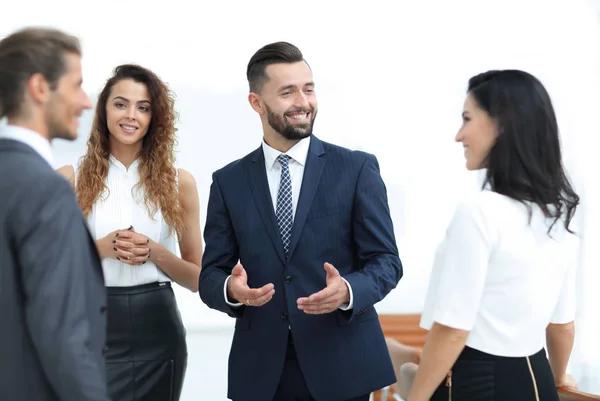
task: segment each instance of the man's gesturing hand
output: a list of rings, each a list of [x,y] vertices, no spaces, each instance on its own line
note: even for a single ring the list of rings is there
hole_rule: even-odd
[[[298,308],[308,314],[320,314],[329,313],[337,309],[342,305],[350,301],[350,296],[348,287],[346,283],[342,278],[337,269],[329,263],[325,263],[324,267],[326,271],[326,287],[322,290],[307,297],[297,299]]]
[[[269,283],[258,289],[253,289],[248,286],[247,281],[247,275],[245,270],[242,265],[238,263],[233,269],[230,277],[227,283],[227,295],[231,303],[239,302],[249,306],[259,307],[270,301],[275,291],[273,284]]]

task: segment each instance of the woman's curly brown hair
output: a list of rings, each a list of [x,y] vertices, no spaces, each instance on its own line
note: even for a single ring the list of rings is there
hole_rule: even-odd
[[[152,115],[147,134],[143,138],[142,150],[139,155],[139,168],[140,182],[136,185],[144,188],[144,202],[151,218],[160,209],[168,225],[180,236],[183,230],[183,210],[179,201],[176,174],[174,148],[176,141],[176,124],[177,114],[174,109],[174,97],[166,85],[153,72],[136,65],[127,64],[116,67],[112,76],[107,82],[98,99],[91,133],[87,143],[87,153],[81,158],[76,187],[76,194],[84,216],[88,217],[93,205],[108,188],[105,183],[108,173],[110,152],[106,110],[108,98],[114,85],[123,80],[130,79],[136,82],[145,84],[150,95]]]

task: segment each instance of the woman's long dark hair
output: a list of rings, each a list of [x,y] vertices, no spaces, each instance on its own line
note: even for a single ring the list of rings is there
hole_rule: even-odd
[[[564,217],[565,228],[572,233],[569,226],[580,200],[571,185],[563,168],[557,120],[549,94],[539,80],[530,74],[519,70],[503,70],[501,71],[489,71],[472,77],[469,81],[468,92],[475,101],[497,123],[498,137],[487,157],[484,187],[489,185],[492,191],[502,194],[525,204],[531,214],[530,202],[540,207],[546,217],[555,219],[548,232],[560,218]]]

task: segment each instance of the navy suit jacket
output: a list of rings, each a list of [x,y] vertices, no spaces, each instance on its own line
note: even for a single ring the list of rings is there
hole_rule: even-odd
[[[289,326],[293,335],[298,361],[311,394],[317,401],[342,401],[370,393],[396,381],[392,365],[374,305],[385,297],[398,283],[402,275],[402,267],[398,254],[385,188],[375,156],[359,151],[353,151],[321,141],[313,136],[311,140],[291,236],[289,254],[286,259],[277,225],[266,174],[264,155],[261,148],[215,172],[212,178],[204,236],[206,244],[199,284],[200,298],[210,307],[236,318],[235,330],[229,360],[228,397],[236,401],[271,401],[276,391],[285,360]],[[297,299],[322,290],[325,286],[324,261],[333,264],[352,287],[354,306],[350,311],[337,310],[328,314],[308,315],[297,308]],[[269,283],[274,283],[275,293],[271,301],[261,307],[231,307],[224,301],[224,283],[239,259],[246,271],[250,288],[257,288]]]

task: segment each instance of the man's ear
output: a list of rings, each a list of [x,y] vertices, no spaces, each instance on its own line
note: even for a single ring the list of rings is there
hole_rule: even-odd
[[[38,104],[45,103],[48,99],[50,95],[51,91],[50,85],[46,78],[40,73],[36,73],[31,76],[27,82],[27,91],[30,97],[34,102]]]
[[[257,94],[253,92],[250,92],[248,96],[248,100],[252,108],[260,115],[266,114],[266,110],[263,104],[262,104],[260,95]]]

